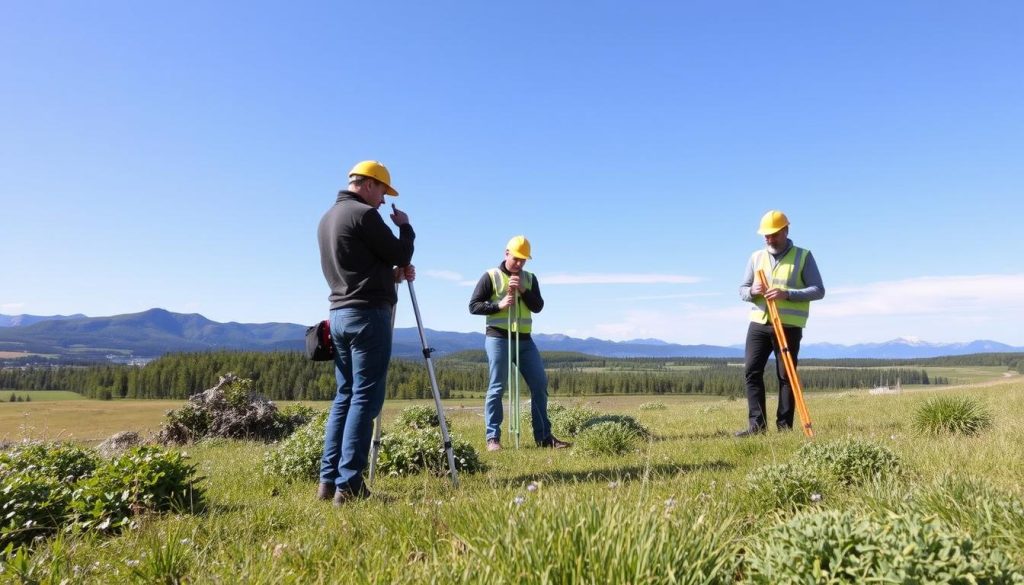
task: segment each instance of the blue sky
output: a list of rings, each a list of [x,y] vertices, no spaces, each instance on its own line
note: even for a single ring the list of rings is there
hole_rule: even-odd
[[[754,231],[763,212],[776,207],[790,215],[793,242],[814,251],[826,285],[826,298],[814,304],[804,342],[853,343],[911,337],[937,342],[989,339],[1024,346],[1024,74],[1024,4],[1017,2],[517,2],[237,3],[37,2],[7,2],[0,28],[0,147],[0,313],[112,315],[160,307],[223,321],[312,323],[327,314],[326,289],[319,267],[314,229],[355,162],[372,158],[386,162],[416,231],[416,292],[427,328],[482,332],[482,318],[468,315],[467,300],[477,277],[499,261],[509,236],[527,234],[547,306],[534,325],[541,332],[619,340],[653,337],[680,343],[741,344],[748,311],[736,294],[746,258],[763,243]],[[401,291],[398,326],[414,325],[407,291]]]

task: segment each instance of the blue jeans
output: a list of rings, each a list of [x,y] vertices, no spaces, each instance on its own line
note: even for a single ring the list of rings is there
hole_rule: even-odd
[[[484,339],[489,368],[489,384],[485,400],[484,413],[486,429],[486,438],[500,440],[503,417],[502,398],[507,384],[508,372],[508,339],[488,336]],[[534,440],[539,443],[548,438],[551,434],[547,410],[547,377],[541,357],[532,339],[530,340],[520,340],[518,370],[528,385],[531,396],[531,411]],[[515,344],[513,339],[512,347],[514,352]]]
[[[357,494],[364,489],[362,473],[366,466],[373,433],[373,421],[379,414],[384,403],[387,372],[392,348],[391,309],[364,309],[342,308],[330,311],[331,334],[336,348],[335,365],[337,392],[327,418],[320,476],[320,483],[334,483],[339,490],[349,490]]]

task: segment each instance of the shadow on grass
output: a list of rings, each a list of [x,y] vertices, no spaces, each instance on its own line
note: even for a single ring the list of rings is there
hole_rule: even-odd
[[[691,440],[703,440],[725,438],[731,438],[734,434],[726,430],[721,430],[686,433],[662,434],[654,436],[651,440],[655,442],[659,442],[682,439]]]
[[[734,464],[720,460],[695,464],[661,464],[646,466],[632,466],[573,472],[565,471],[556,471],[517,476],[509,479],[508,484],[516,485],[540,479],[546,482],[559,483],[594,483],[623,480],[638,479],[648,476],[654,478],[659,478],[692,473],[700,471],[728,471],[735,468]]]

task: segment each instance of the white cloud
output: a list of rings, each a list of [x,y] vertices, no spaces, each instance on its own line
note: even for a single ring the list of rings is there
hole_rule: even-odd
[[[810,343],[830,342],[848,345],[867,342],[881,342],[900,337],[921,339],[931,342],[964,342],[980,339],[989,339],[1013,345],[1024,345],[1024,304],[1020,300],[1020,291],[1024,290],[1024,274],[927,277],[869,283],[855,287],[828,288],[825,299],[813,303],[805,340]],[[750,305],[738,301],[722,304],[721,299],[691,299],[680,302],[664,301],[638,310],[627,305],[609,304],[602,309],[600,319],[585,327],[566,327],[560,332],[577,337],[594,337],[619,341],[651,337],[675,343],[728,345],[743,343]],[[573,325],[588,322],[579,315],[564,315],[564,320]]]
[[[426,270],[422,272],[422,275],[441,280],[463,283],[465,282],[461,274],[453,271],[443,270]]]
[[[572,274],[560,273],[549,275],[538,275],[539,280],[545,285],[581,285],[604,284],[689,284],[701,282],[703,278],[683,275],[661,274],[619,273],[588,273]]]
[[[884,315],[902,316],[911,315],[933,315],[940,317],[973,313],[986,313],[997,307],[1007,304],[1024,305],[1020,300],[1024,284],[1024,274],[1010,275],[989,275],[924,277],[895,281],[886,281],[866,284],[860,287],[846,287],[833,290],[826,288],[827,295],[823,302],[815,303],[815,314],[824,317],[858,317]]]

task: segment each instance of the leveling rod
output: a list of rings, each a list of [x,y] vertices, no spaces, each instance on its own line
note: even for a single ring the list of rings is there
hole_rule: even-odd
[[[803,433],[808,437],[814,437],[812,425],[803,396],[802,386],[791,354],[788,345],[781,320],[775,300],[765,298],[769,314],[781,355],[794,397],[797,411],[801,422]],[[760,269],[755,272],[758,280],[766,293],[769,288],[768,283],[764,270]]]

